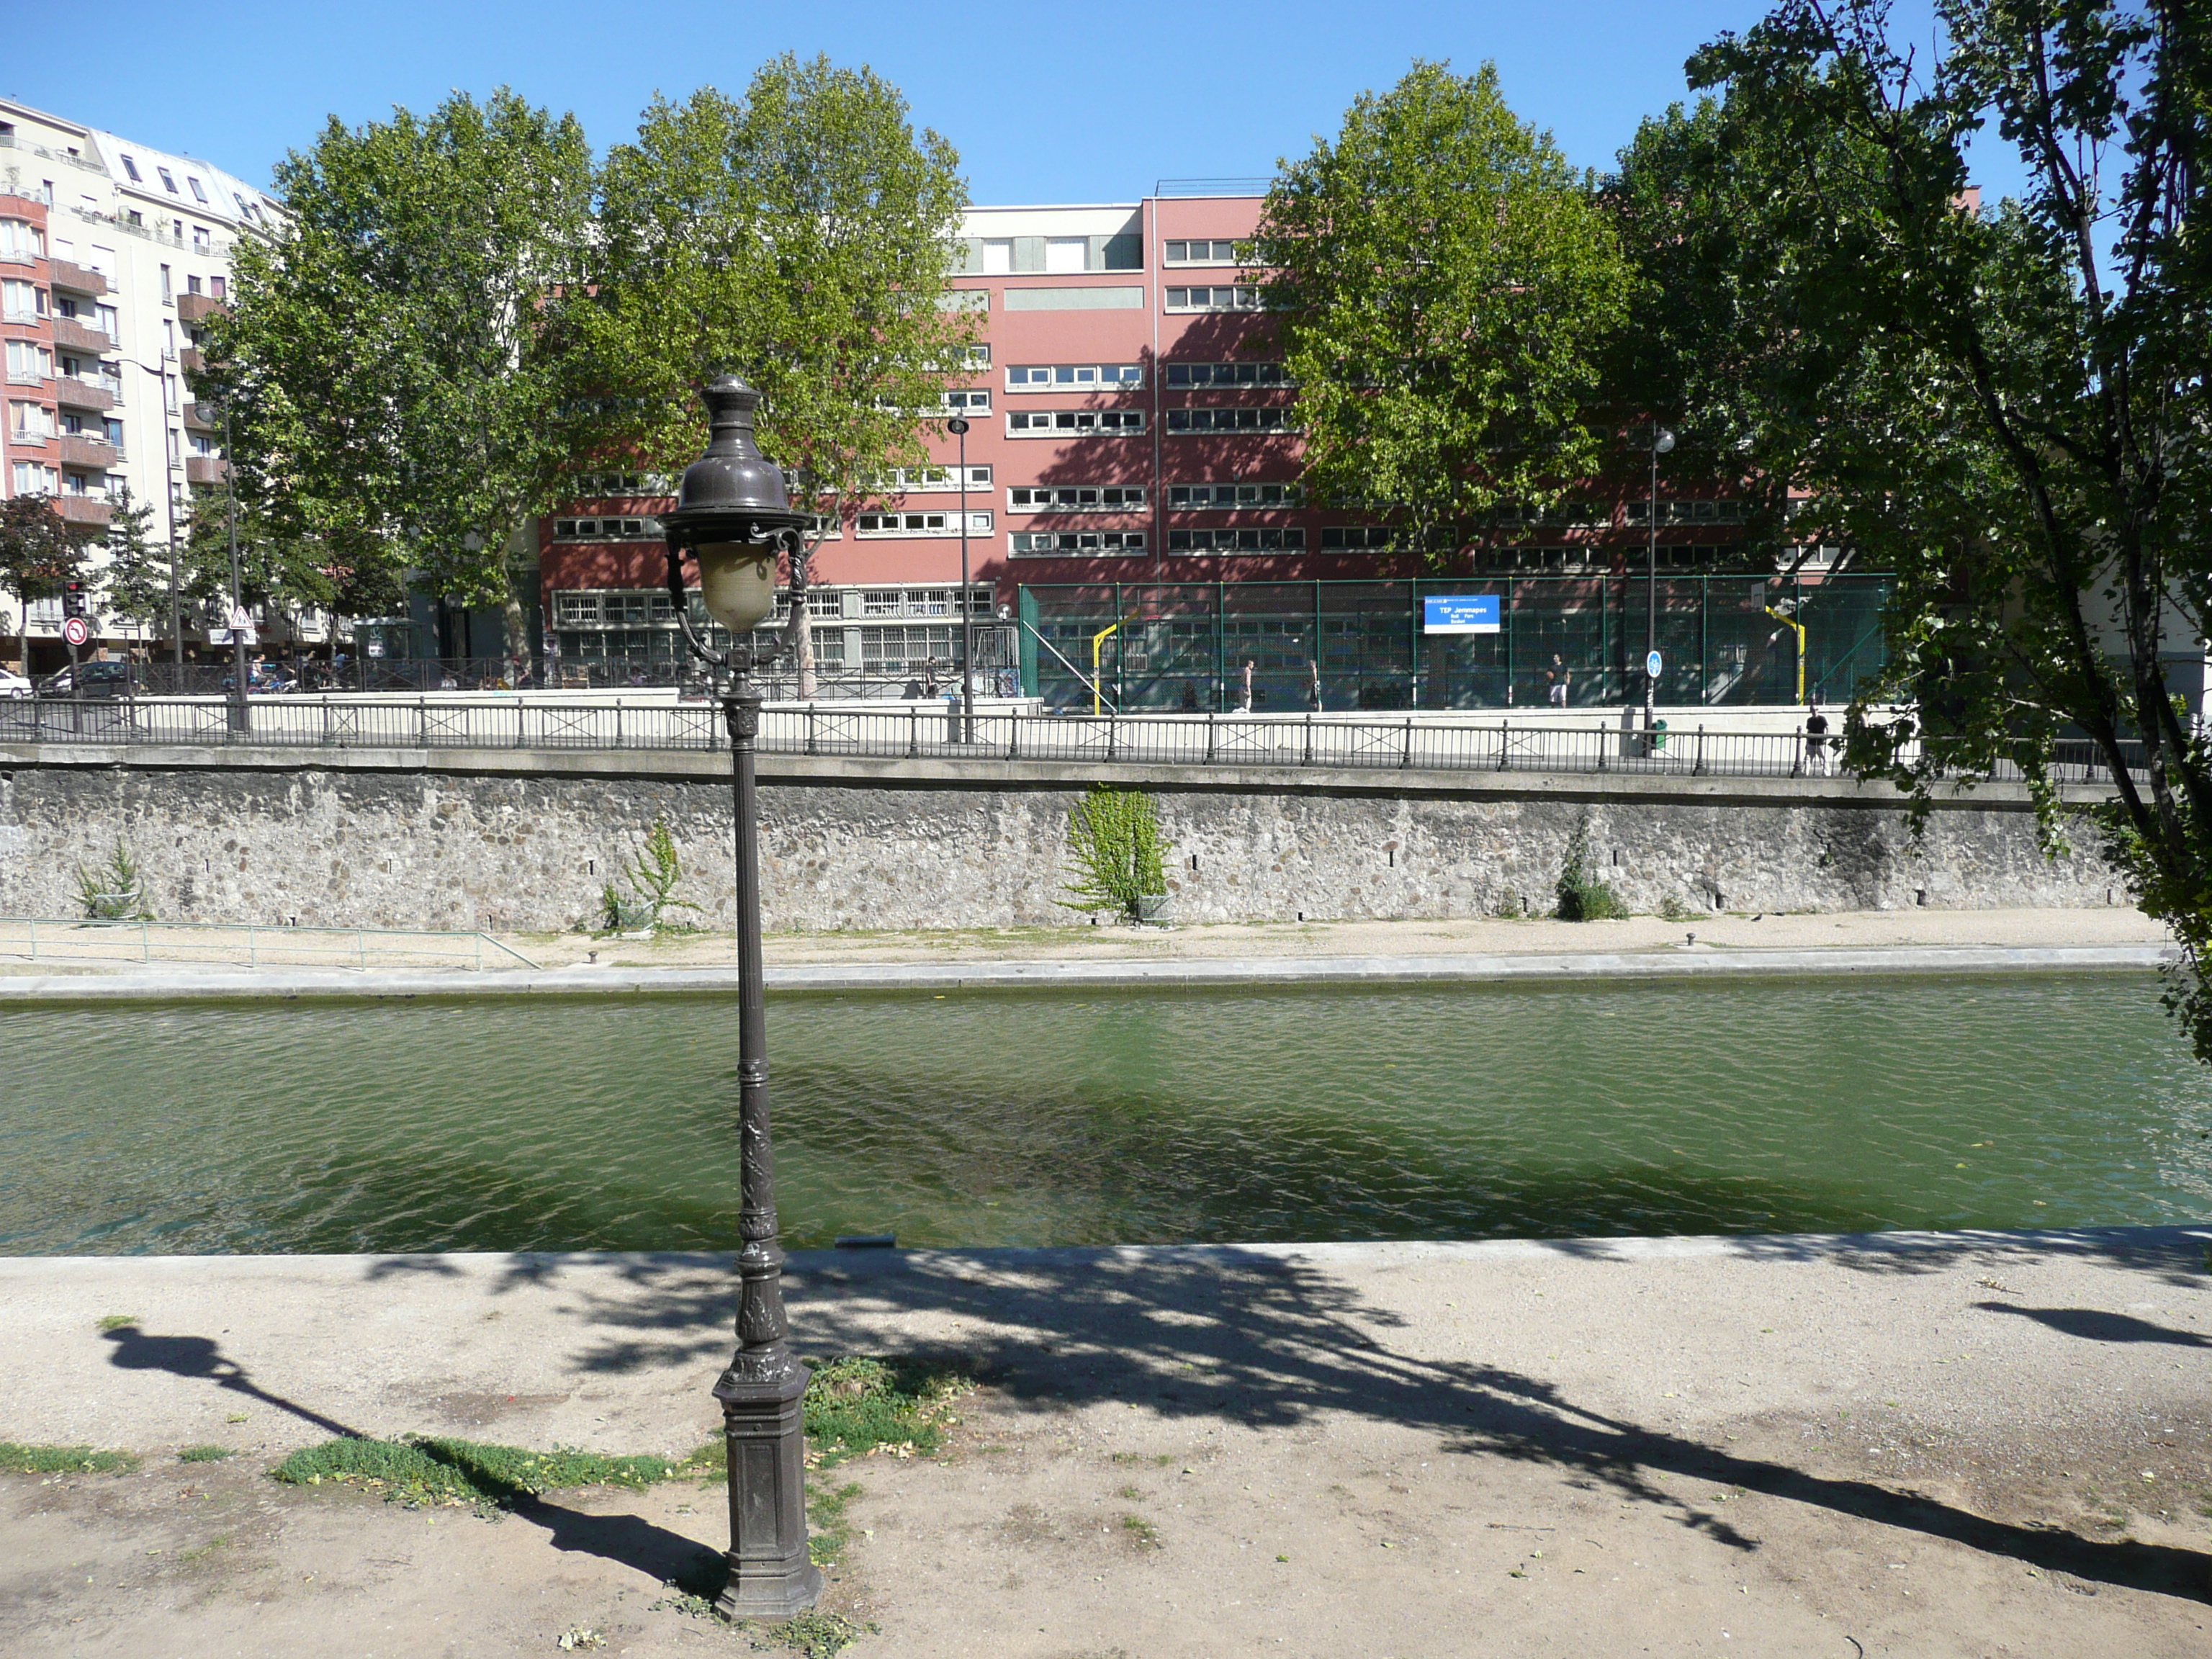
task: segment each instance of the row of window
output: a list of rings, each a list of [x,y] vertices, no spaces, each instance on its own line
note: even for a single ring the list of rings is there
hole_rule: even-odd
[[[889,495],[958,491],[963,483],[957,465],[933,466],[894,469],[877,479],[876,494]],[[970,489],[992,488],[994,470],[988,463],[969,465],[964,483]]]
[[[1231,528],[1170,529],[1168,550],[1171,552],[1213,553],[1244,553],[1303,551],[1306,545],[1305,530],[1297,526],[1251,526]]]
[[[1143,486],[1042,486],[1039,487],[1012,487],[1008,490],[1010,512],[1135,512],[1146,508],[1147,490]]]
[[[1140,365],[1123,364],[1067,364],[1009,366],[1006,372],[1008,392],[1035,392],[1061,389],[1080,389],[1103,386],[1124,388],[1141,387],[1145,377]]]
[[[1171,410],[1166,412],[1168,434],[1291,434],[1300,430],[1296,422],[1296,410],[1289,405]]]
[[[1294,507],[1303,504],[1303,492],[1297,483],[1220,483],[1169,486],[1168,504],[1171,509],[1198,510],[1223,510]]]
[[[1169,265],[1231,264],[1240,263],[1235,240],[1213,239],[1210,240],[1168,240],[1164,244],[1164,263]]]
[[[861,538],[939,537],[960,534],[960,514],[941,512],[862,513],[856,516],[855,534]],[[994,514],[989,511],[970,512],[966,516],[968,534],[992,534],[994,525]]]
[[[1140,434],[1146,429],[1146,412],[1135,410],[1081,410],[1016,411],[1008,415],[1008,436],[1019,438]]]
[[[1288,387],[1296,385],[1280,362],[1169,362],[1166,366],[1166,385],[1170,389],[1188,388]]]
[[[849,618],[957,617],[960,610],[960,587],[948,586],[859,589],[825,587],[812,589],[808,595],[810,614],[817,621],[834,622]],[[674,627],[673,605],[665,589],[557,590],[552,594],[556,626],[580,628]],[[969,590],[970,613],[984,617],[991,612],[993,591],[989,584],[975,584]],[[788,617],[789,594],[779,592],[775,621],[779,625]],[[690,596],[696,620],[704,615],[696,594]]]
[[[1205,287],[1170,287],[1165,289],[1165,310],[1170,313],[1252,312],[1262,309],[1261,290],[1255,285],[1237,284]]]

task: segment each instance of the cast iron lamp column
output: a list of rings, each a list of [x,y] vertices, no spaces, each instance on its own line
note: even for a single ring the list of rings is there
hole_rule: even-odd
[[[1650,431],[1650,482],[1647,508],[1647,647],[1644,718],[1646,752],[1650,752],[1654,725],[1657,676],[1650,672],[1650,659],[1656,651],[1656,482],[1659,455],[1671,452],[1675,443],[1674,433],[1655,425]]]
[[[735,376],[720,375],[705,390],[712,434],[707,453],[684,472],[678,507],[665,517],[670,590],[683,635],[696,657],[734,673],[722,706],[732,738],[735,805],[735,875],[740,986],[739,1037],[741,1206],[737,1352],[712,1390],[724,1409],[732,1540],[718,1611],[728,1618],[787,1618],[815,1604],[823,1581],[810,1559],[804,1502],[803,1399],[811,1372],[792,1355],[780,1283],[785,1256],[779,1243],[769,1107],[758,868],[755,758],[763,699],[751,677],[759,662],[752,630],[773,613],[777,549],[794,550],[805,515],[791,510],[781,473],[755,447],[752,414],[760,395]],[[690,626],[681,565],[687,549],[696,558],[704,607],[732,635],[728,654],[710,652]]]

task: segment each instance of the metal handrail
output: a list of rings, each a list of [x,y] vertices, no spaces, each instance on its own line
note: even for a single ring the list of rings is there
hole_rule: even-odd
[[[1650,732],[1614,723],[1540,725],[1485,712],[1454,718],[1115,713],[1097,717],[1010,708],[979,708],[967,730],[952,703],[925,700],[870,705],[823,702],[772,704],[764,709],[758,747],[766,753],[947,760],[1072,762],[1110,766],[1224,766],[1791,777],[1826,775],[1839,765],[1839,733],[1813,740],[1800,729],[1731,730],[1710,723]],[[245,730],[232,726],[230,705],[216,699],[136,698],[0,701],[0,741],[81,744],[349,748],[727,751],[725,726],[714,705],[690,702],[404,698],[382,701],[296,696],[252,701]],[[2055,781],[2068,784],[2111,781],[2100,752],[2083,739],[2057,744]],[[2016,763],[2001,759],[1983,776],[2014,781],[2023,775]]]
[[[369,928],[161,921],[154,918],[117,920],[0,915],[0,955],[27,954],[31,961],[47,960],[83,960],[92,957],[111,958],[121,953],[114,950],[57,950],[58,935],[97,933],[101,944],[127,939],[135,930],[141,963],[151,966],[156,949],[189,949],[155,939],[155,933],[243,934],[247,967],[260,966],[264,937],[283,940],[268,947],[271,955],[331,957],[365,972],[370,965],[370,940],[404,939],[465,943],[471,960],[465,965],[477,972],[484,969],[486,948],[511,960],[511,964],[534,970],[541,966],[489,934],[474,931]],[[334,936],[351,942],[341,946],[304,943],[303,936]],[[28,951],[15,950],[19,930]],[[408,955],[456,954],[416,950]]]

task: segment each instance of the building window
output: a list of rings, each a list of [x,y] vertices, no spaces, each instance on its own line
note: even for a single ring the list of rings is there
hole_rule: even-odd
[[[173,297],[173,281],[171,267],[165,264],[159,267],[160,295],[164,303],[171,302]]]
[[[1296,483],[1223,483],[1170,485],[1167,506],[1175,510],[1224,510],[1297,507],[1303,504],[1302,489]]]
[[[957,466],[929,466],[893,469],[878,477],[873,494],[898,495],[958,491],[962,485]],[[972,489],[989,489],[993,483],[993,468],[989,464],[970,465],[967,470],[967,486]]]
[[[222,301],[227,298],[227,278],[222,275],[216,275],[210,277],[211,297],[218,301]]]
[[[991,406],[991,393],[987,389],[948,390],[941,394],[942,410],[946,412],[989,413]]]
[[[175,180],[169,169],[157,166],[157,173],[167,191],[172,194],[179,194]]]
[[[45,257],[45,243],[43,235],[39,228],[27,222],[0,218],[0,258],[27,259]]]
[[[55,434],[53,410],[40,404],[17,400],[10,404],[9,428],[12,437],[18,441],[39,441]]]
[[[6,374],[12,382],[40,383],[52,374],[52,363],[49,349],[34,342],[11,340],[6,343]]]
[[[1242,284],[1231,286],[1199,287],[1171,287],[1165,289],[1166,310],[1170,313],[1190,313],[1255,311],[1261,307],[1261,291],[1257,286]]]
[[[959,590],[947,587],[908,589],[866,589],[861,593],[860,616],[870,617],[939,617],[958,614]],[[989,612],[992,590],[987,584],[971,586],[969,603],[971,615],[986,615]]]
[[[1018,411],[1008,415],[1008,436],[1025,438],[1139,434],[1145,429],[1145,413],[1140,410],[1094,410]]]
[[[649,517],[613,516],[555,519],[553,538],[556,541],[659,540],[663,533],[659,520]]]
[[[1392,550],[1399,544],[1401,532],[1387,526],[1338,526],[1324,527],[1322,532],[1322,550],[1325,552],[1357,552]]]
[[[1030,392],[1067,389],[1080,390],[1096,387],[1135,388],[1143,386],[1143,368],[1135,364],[1059,364],[1010,366],[1006,371],[1007,391]]]
[[[46,312],[46,297],[44,290],[27,282],[9,280],[0,283],[0,319],[21,323],[34,323]]]
[[[1171,529],[1169,532],[1169,552],[1214,553],[1253,553],[1303,551],[1306,544],[1305,530],[1293,526],[1208,529]]]
[[[1166,386],[1170,389],[1220,387],[1287,387],[1294,385],[1284,364],[1277,362],[1170,362],[1165,367]]]
[[[1659,523],[1665,526],[1697,523],[1743,523],[1747,514],[1747,505],[1740,501],[1676,500],[1659,503]],[[1628,522],[1641,526],[1649,519],[1649,504],[1642,501],[1627,503],[1626,515]]]
[[[1138,531],[1101,531],[1097,532],[1017,532],[1012,535],[1012,553],[1017,556],[1074,555],[1124,556],[1141,555],[1146,550],[1145,532]]]
[[[1146,509],[1147,490],[1140,486],[1041,486],[1010,488],[1009,511],[1021,512],[1138,512]]]
[[[855,534],[863,538],[914,537],[943,537],[960,534],[958,513],[957,512],[861,513],[855,517]],[[994,517],[990,511],[968,513],[968,534],[992,534]]]
[[[211,234],[208,227],[195,225],[192,229],[192,240],[194,252],[204,254],[211,252]]]
[[[198,295],[202,293],[202,278],[197,275],[189,275],[187,278],[187,292],[191,295]]]
[[[194,198],[204,204],[208,204],[210,199],[199,179],[196,176],[187,175],[187,183]]]
[[[642,496],[665,496],[673,493],[671,482],[665,475],[648,472],[580,473],[571,477],[574,500]]]
[[[126,154],[120,156],[127,175],[132,182],[143,183],[143,177],[132,156]]]
[[[1172,265],[1234,264],[1238,263],[1236,241],[1221,240],[1170,240],[1164,243],[1164,264]]]
[[[51,495],[55,493],[55,474],[52,469],[35,462],[18,461],[13,465],[13,493],[19,495]]]
[[[1167,410],[1167,430],[1170,434],[1286,434],[1299,431],[1295,422],[1295,410],[1289,406],[1255,407],[1247,406]]]

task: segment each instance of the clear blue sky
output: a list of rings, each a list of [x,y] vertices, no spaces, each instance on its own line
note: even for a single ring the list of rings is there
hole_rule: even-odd
[[[1163,178],[1264,176],[1282,155],[1303,154],[1359,91],[1393,82],[1415,57],[1449,59],[1464,71],[1494,59],[1514,108],[1554,135],[1574,162],[1605,168],[1642,117],[1684,95],[1683,59],[1720,30],[1748,27],[1765,9],[1755,0],[1469,0],[1458,3],[1194,3],[896,4],[813,0],[775,6],[676,0],[585,4],[574,0],[356,0],[356,3],[270,4],[245,0],[210,11],[125,1],[90,21],[59,7],[40,7],[12,27],[0,94],[174,151],[191,153],[260,183],[288,149],[307,145],[332,113],[350,125],[386,117],[394,104],[427,110],[455,87],[481,95],[506,82],[535,102],[575,111],[599,149],[633,134],[638,112],[657,90],[678,99],[702,83],[738,94],[758,63],[786,49],[871,65],[902,88],[916,115],[958,147],[975,201],[998,204],[1133,200]],[[1899,13],[1924,15],[1924,0],[1904,0]]]

